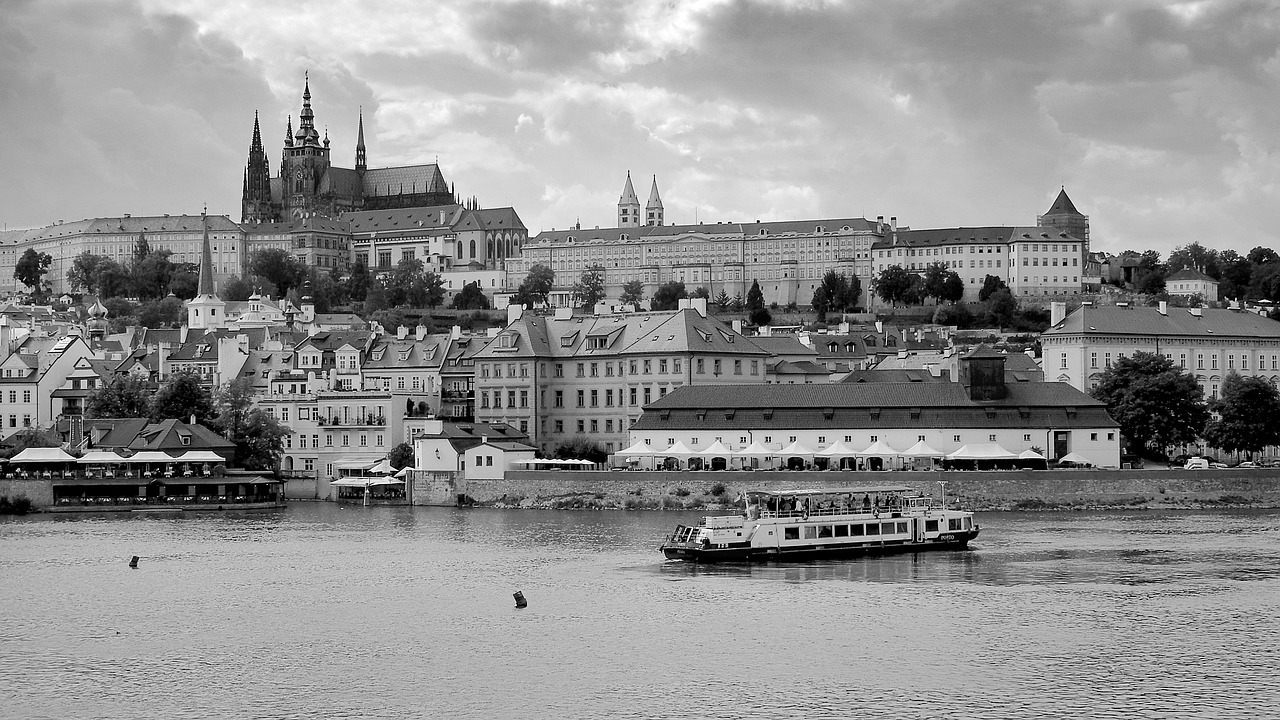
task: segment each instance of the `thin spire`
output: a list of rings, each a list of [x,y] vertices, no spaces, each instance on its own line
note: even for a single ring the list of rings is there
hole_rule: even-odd
[[[207,218],[207,203],[201,214],[203,231],[202,246],[202,254],[198,286],[198,295],[214,295],[214,286],[212,272],[212,257]]]
[[[285,137],[284,143],[286,147],[293,147],[292,117],[290,113],[287,122]]]
[[[359,172],[363,172],[367,166],[367,160],[364,133],[362,105],[359,110],[358,127],[358,135],[356,147],[355,169]]]

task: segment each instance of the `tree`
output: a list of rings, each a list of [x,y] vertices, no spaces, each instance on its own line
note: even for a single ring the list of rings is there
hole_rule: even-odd
[[[173,296],[160,299],[150,300],[141,304],[137,310],[138,324],[148,328],[155,329],[173,327],[179,327],[185,317],[185,312],[182,301]]]
[[[35,290],[39,295],[42,283],[42,278],[47,272],[52,260],[50,254],[37,252],[34,248],[28,248],[19,259],[15,266],[13,277],[26,286]]]
[[[910,291],[914,275],[899,265],[892,265],[883,269],[872,281],[872,291],[883,300],[894,306],[900,301],[904,300]]]
[[[1252,274],[1250,279],[1249,296],[1257,300],[1269,300],[1273,302],[1280,302],[1280,262],[1272,262],[1258,266]]]
[[[746,306],[746,302],[740,293],[735,295],[731,301],[731,309],[735,312],[740,312],[744,310]]]
[[[71,269],[67,270],[67,281],[73,291],[96,293],[100,297],[112,295],[103,291],[102,286],[104,274],[113,266],[117,272],[121,269],[117,263],[109,257],[86,250],[79,255],[73,260]]]
[[[1235,250],[1227,249],[1220,254],[1219,263],[1222,272],[1219,291],[1221,297],[1230,298],[1242,298],[1248,291],[1254,266],[1246,257],[1240,256]]]
[[[1263,265],[1280,261],[1280,255],[1272,248],[1262,246],[1258,246],[1249,251],[1247,258],[1254,266]]]
[[[138,307],[133,303],[121,297],[110,297],[101,301],[108,312],[108,318],[122,318],[135,315]]]
[[[592,311],[597,303],[605,299],[604,281],[605,269],[599,265],[594,265],[583,271],[573,288],[574,302],[588,312]]]
[[[135,264],[143,260],[152,253],[145,232],[140,232],[135,243],[132,260]]]
[[[745,306],[747,310],[754,311],[765,308],[765,304],[762,290],[759,285],[758,280],[753,279],[753,283],[747,294]]]
[[[559,443],[556,447],[553,454],[557,459],[583,459],[598,463],[602,463],[608,460],[607,452],[597,443],[582,436],[576,436]]]
[[[951,271],[948,274],[942,289],[943,294],[939,298],[940,301],[947,302],[953,304],[960,302],[963,299],[965,288],[963,280],[958,273]]]
[[[749,321],[756,326],[766,326],[770,325],[772,321],[772,317],[770,311],[766,308],[762,307],[750,312]]]
[[[365,313],[369,315],[388,308],[391,306],[385,286],[381,279],[377,278],[373,278],[364,297],[363,306]]]
[[[1134,281],[1134,290],[1139,293],[1155,295],[1165,292],[1165,277],[1158,272],[1150,270],[1139,269]]]
[[[1246,452],[1250,458],[1268,446],[1280,445],[1280,424],[1275,423],[1275,418],[1280,417],[1280,392],[1266,378],[1259,376],[1244,377],[1232,371],[1223,380],[1220,397],[1209,402],[1209,409],[1220,417],[1210,420],[1204,430],[1204,437],[1209,444],[1230,452]]]
[[[218,294],[221,299],[228,302],[235,301],[247,301],[254,291],[252,284],[248,281],[237,276],[233,275],[224,282]]]
[[[1218,251],[1203,246],[1197,242],[1193,242],[1187,245],[1178,247],[1170,254],[1166,267],[1166,272],[1171,274],[1185,268],[1191,268],[1200,270],[1214,279],[1220,279],[1221,275],[1218,263]]]
[[[231,439],[236,445],[236,460],[244,469],[264,471],[273,471],[278,467],[279,459],[284,450],[283,439],[290,432],[275,419],[277,418],[255,408],[249,412],[241,435]]]
[[[638,280],[633,280],[625,283],[622,287],[622,292],[620,298],[621,304],[628,305],[641,303],[644,297],[644,287],[642,281]]]
[[[161,386],[152,399],[149,416],[154,423],[166,419],[177,419],[187,421],[194,415],[197,424],[209,424],[214,416],[214,411],[211,393],[203,385],[199,376],[192,373],[179,373],[172,376]]]
[[[987,302],[988,310],[996,324],[1003,328],[1011,325],[1018,308],[1017,302],[1007,288],[1003,288],[991,295]]]
[[[130,271],[130,284],[134,296],[143,300],[164,298],[168,293],[174,270],[173,264],[169,259],[172,253],[166,249],[152,251],[139,261],[136,258]]]
[[[987,301],[993,294],[1001,290],[1008,290],[1007,285],[1003,279],[997,276],[988,274],[984,278],[982,286],[979,292],[979,300],[983,302]]]
[[[926,268],[923,278],[925,296],[934,298],[938,304],[946,302],[954,303],[962,299],[964,290],[963,281],[957,273],[949,269],[945,263],[939,262],[933,262]]]
[[[817,319],[821,322],[826,320],[827,313],[831,311],[843,310],[847,301],[848,289],[848,279],[842,274],[838,273],[834,270],[828,270],[815,290],[810,303],[817,314]]]
[[[679,300],[688,297],[684,283],[679,281],[669,281],[660,286],[655,292],[650,304],[650,309],[656,311],[664,311],[675,310],[679,305]]]
[[[372,281],[371,274],[362,256],[358,255],[351,267],[350,275],[345,282],[345,295],[353,302],[364,302]]]
[[[843,310],[848,311],[856,310],[860,306],[862,289],[860,280],[855,274],[848,276],[848,283]]]
[[[512,299],[516,303],[531,307],[547,304],[549,295],[554,285],[555,272],[549,267],[541,264],[536,264],[530,268],[526,276],[521,283]]]
[[[1132,357],[1119,359],[1113,366],[1104,370],[1091,392],[1092,396],[1106,404],[1110,414],[1118,423],[1130,447],[1140,452],[1153,450],[1162,451],[1169,445],[1193,442],[1205,426],[1208,415],[1201,388],[1194,377],[1176,367],[1170,359],[1155,353],[1136,352]]]
[[[246,272],[250,275],[260,276],[274,285],[277,292],[282,296],[301,284],[307,275],[307,269],[305,265],[286,250],[279,248],[270,248],[254,252],[250,259]]]
[[[415,455],[413,445],[407,442],[402,442],[391,449],[387,457],[388,461],[397,471],[404,468],[413,466],[415,461]]]
[[[689,294],[690,298],[710,300],[710,292],[708,288],[704,286],[700,286]]]
[[[390,308],[386,308],[377,311],[371,314],[370,319],[383,327],[383,329],[389,333],[396,333],[398,328],[402,326],[408,327],[409,321],[402,305]]]
[[[149,413],[152,390],[150,384],[140,377],[130,374],[114,376],[110,383],[97,387],[87,396],[85,404],[85,415],[89,418],[138,418],[149,417]]]
[[[488,299],[480,288],[479,281],[465,284],[463,289],[455,296],[450,306],[452,309],[490,309],[490,304]]]
[[[727,311],[731,305],[732,300],[723,288],[715,297],[713,301],[721,311]]]
[[[198,287],[199,279],[197,266],[187,263],[175,265],[168,287],[169,293],[182,300],[190,300],[198,295]]]

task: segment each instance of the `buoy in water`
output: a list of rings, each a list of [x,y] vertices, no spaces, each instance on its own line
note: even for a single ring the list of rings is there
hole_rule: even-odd
[[[139,556],[133,556],[129,563],[129,567],[133,569],[138,569]]]
[[[528,602],[521,591],[516,591],[513,595],[516,604],[515,607],[519,609],[527,607]]]

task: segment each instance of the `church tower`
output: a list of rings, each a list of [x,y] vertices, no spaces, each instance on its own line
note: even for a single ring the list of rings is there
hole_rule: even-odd
[[[646,205],[646,225],[653,226],[662,226],[664,223],[664,210],[657,186],[655,174],[652,184],[650,195]]]
[[[276,219],[271,201],[269,161],[262,145],[258,115],[256,111],[253,130],[244,177],[242,200],[242,215],[241,222],[248,223],[270,222]]]
[[[635,193],[629,171],[628,171],[625,185],[618,204],[618,227],[637,227],[642,224],[641,213],[641,206]]]
[[[359,112],[358,129],[358,135],[356,147],[355,164],[355,170],[362,178],[367,169],[367,160],[364,133],[362,107]]]
[[[319,132],[315,128],[308,77],[304,83],[303,104],[300,112],[298,129],[286,142],[281,171],[282,194],[285,210],[282,214],[289,218],[305,217],[316,213],[331,217],[335,214],[331,194],[328,190],[330,160],[327,136],[322,144]]]
[[[225,315],[225,303],[215,292],[213,277],[212,257],[207,218],[207,210],[201,214],[203,231],[201,261],[199,270],[198,293],[196,297],[186,303],[188,327],[194,329],[211,329],[220,327]]]

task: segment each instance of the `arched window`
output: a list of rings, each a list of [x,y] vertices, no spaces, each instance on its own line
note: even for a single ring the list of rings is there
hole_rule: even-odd
[[[470,256],[473,260],[476,256],[476,244],[473,238],[470,242]]]

